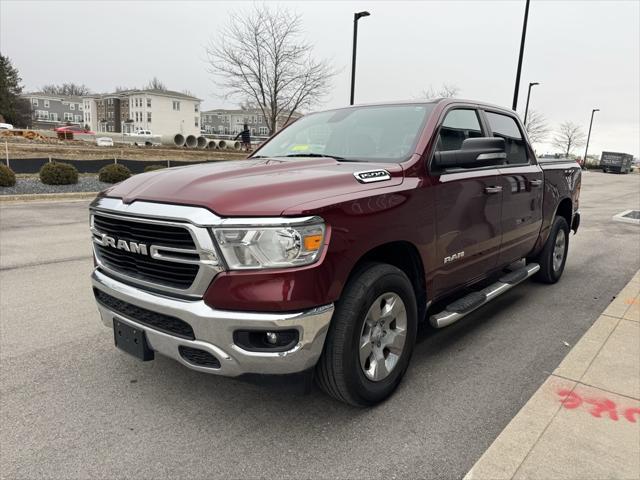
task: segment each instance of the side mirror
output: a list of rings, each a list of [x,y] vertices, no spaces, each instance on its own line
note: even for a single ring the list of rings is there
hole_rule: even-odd
[[[506,158],[505,142],[503,138],[495,137],[481,137],[465,139],[460,150],[442,151],[434,153],[434,166],[442,169],[453,168],[470,168],[497,165],[502,165]]]

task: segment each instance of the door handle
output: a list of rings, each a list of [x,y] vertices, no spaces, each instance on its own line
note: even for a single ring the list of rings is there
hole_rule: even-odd
[[[530,185],[534,187],[538,187],[542,185],[542,180],[532,180],[528,183],[530,183]]]
[[[488,186],[490,187],[485,187],[484,192],[488,194],[492,194],[501,193],[503,189],[501,186]]]

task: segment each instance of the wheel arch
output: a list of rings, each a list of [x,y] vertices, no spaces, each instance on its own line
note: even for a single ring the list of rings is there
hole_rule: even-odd
[[[564,197],[559,203],[556,210],[555,214],[553,218],[557,216],[561,216],[565,218],[570,228],[572,226],[573,208],[572,200],[568,197]]]
[[[360,257],[351,270],[348,280],[355,276],[362,268],[366,264],[374,262],[390,264],[398,268],[404,272],[410,280],[414,290],[418,312],[418,319],[422,320],[426,312],[427,297],[426,286],[426,279],[423,261],[421,256],[416,246],[412,243],[408,241],[392,241],[377,246],[368,251]]]

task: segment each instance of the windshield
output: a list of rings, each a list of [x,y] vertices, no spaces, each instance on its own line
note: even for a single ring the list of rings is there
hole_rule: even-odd
[[[258,157],[310,156],[329,156],[341,160],[371,162],[400,162],[405,160],[413,153],[418,137],[427,118],[433,109],[434,104],[409,104],[405,105],[370,106],[350,108],[322,112],[305,116],[282,131],[257,152]]]

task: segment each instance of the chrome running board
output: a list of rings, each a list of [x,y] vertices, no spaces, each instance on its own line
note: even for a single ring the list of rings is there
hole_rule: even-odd
[[[535,263],[532,263],[508,273],[503,276],[496,282],[480,291],[473,292],[448,305],[444,310],[429,317],[430,325],[436,328],[443,328],[455,322],[509,290],[538,272],[541,267]]]

